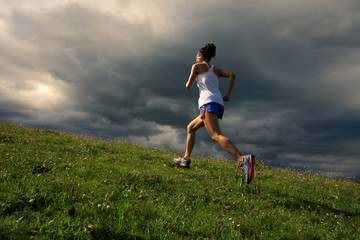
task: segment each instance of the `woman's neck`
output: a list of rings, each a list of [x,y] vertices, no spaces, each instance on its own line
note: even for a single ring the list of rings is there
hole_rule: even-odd
[[[211,66],[210,61],[208,60],[204,60],[203,63],[206,63],[210,68]]]

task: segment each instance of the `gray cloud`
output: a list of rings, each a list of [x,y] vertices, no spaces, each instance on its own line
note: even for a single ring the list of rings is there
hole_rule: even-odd
[[[252,153],[269,165],[277,165],[322,171],[332,175],[360,177],[358,144],[360,133],[358,129],[360,98],[357,92],[360,88],[359,17],[360,4],[356,0],[343,2],[325,0],[292,2],[279,0],[271,3],[264,1],[208,1],[206,5],[201,1],[171,3],[163,0],[150,1],[117,1],[107,0],[102,2],[77,0],[54,3],[47,1],[13,1],[0,4],[0,120],[26,124],[31,126],[58,129],[105,138],[129,140],[144,145],[161,147],[180,152],[185,150],[186,124],[198,115],[197,104],[198,91],[195,86],[189,93],[184,87],[197,51],[208,40],[216,43],[218,51],[212,64],[236,73],[237,78],[231,101],[226,104],[225,118],[221,122],[222,131],[229,136],[243,153]],[[215,156],[220,158],[231,157],[212,141],[205,130],[198,131],[194,154]],[[226,92],[228,81],[221,79],[221,90]]]

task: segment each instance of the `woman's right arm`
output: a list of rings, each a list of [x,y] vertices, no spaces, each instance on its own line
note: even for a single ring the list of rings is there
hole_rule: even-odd
[[[223,96],[223,100],[226,101],[230,101],[230,97],[235,81],[235,74],[229,71],[225,70],[220,70],[220,77],[224,77],[229,78],[229,85],[227,93]]]

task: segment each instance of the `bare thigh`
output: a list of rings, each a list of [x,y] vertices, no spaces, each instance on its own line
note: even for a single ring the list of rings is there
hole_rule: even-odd
[[[201,120],[201,116],[199,116],[193,120],[189,123],[187,127],[189,133],[190,132],[194,132],[203,127],[204,125],[204,123],[202,119]]]
[[[220,129],[219,122],[217,115],[213,113],[210,113],[206,111],[205,113],[204,124],[212,139],[222,146],[224,150],[225,150],[233,156],[238,162],[242,162],[242,155],[236,147],[229,138],[223,135]]]
[[[222,135],[219,124],[219,121],[217,115],[214,113],[210,113],[206,111],[205,110],[205,115],[204,119],[202,119],[207,130],[212,138],[218,135]]]

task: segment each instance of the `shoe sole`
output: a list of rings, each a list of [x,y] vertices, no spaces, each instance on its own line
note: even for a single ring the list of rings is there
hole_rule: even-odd
[[[176,164],[186,168],[190,168],[190,166],[185,164],[181,162],[179,162],[175,160],[173,160],[174,164],[175,162]]]

